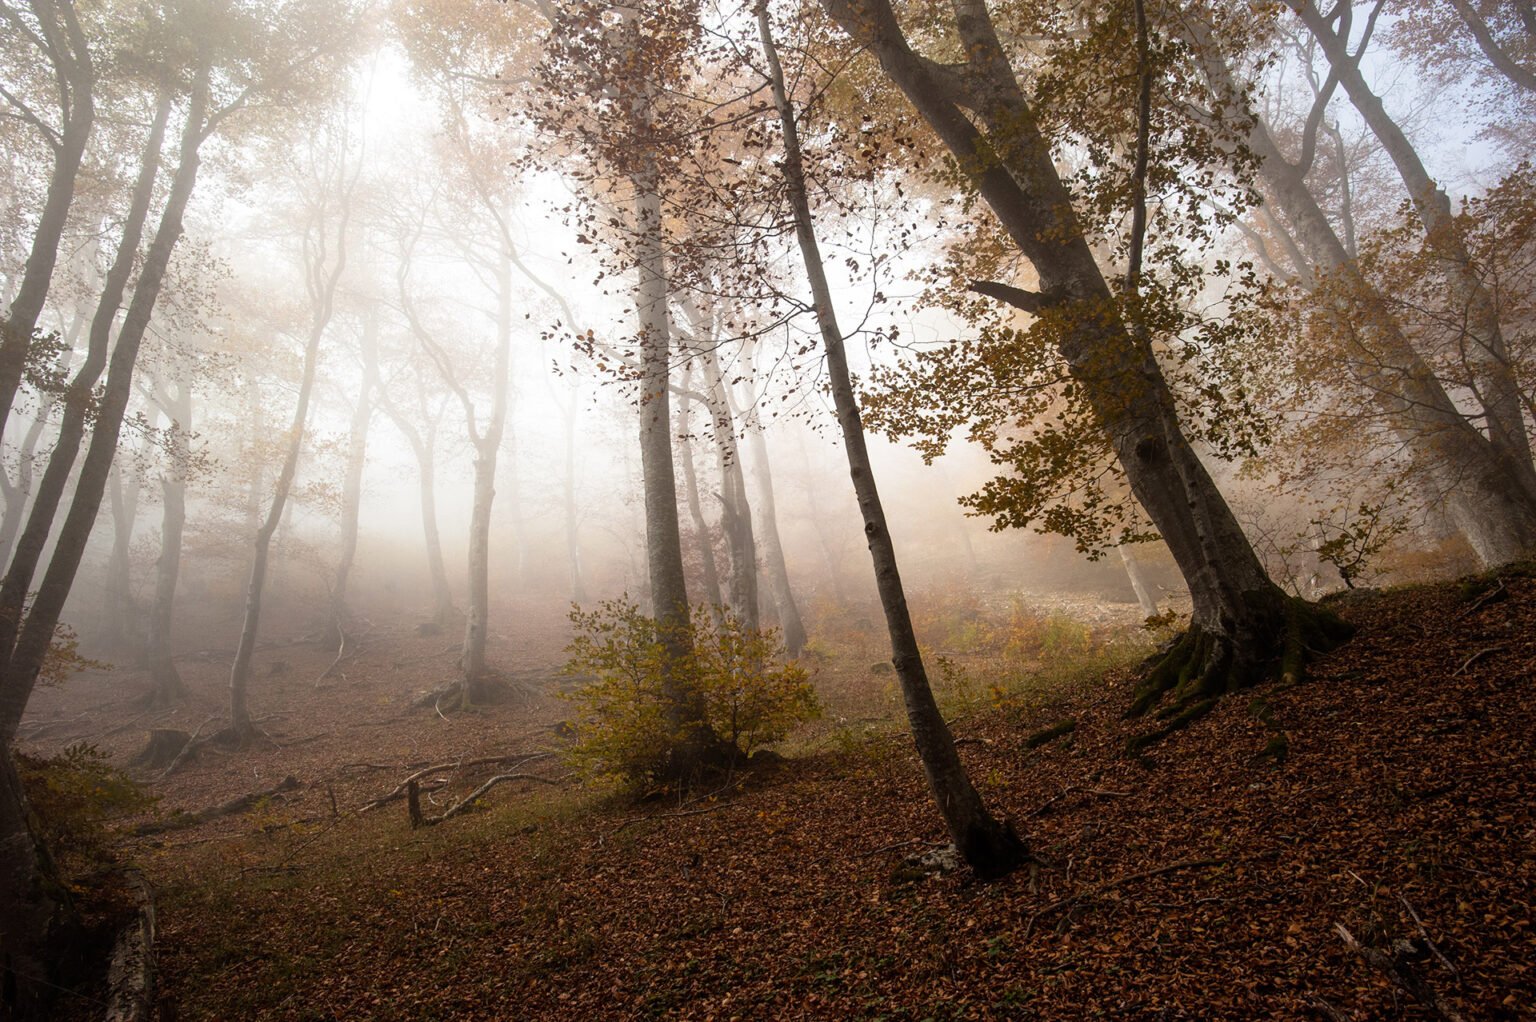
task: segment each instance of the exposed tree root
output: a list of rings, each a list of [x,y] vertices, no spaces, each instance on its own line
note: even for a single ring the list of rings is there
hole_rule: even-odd
[[[1224,635],[1193,624],[1148,671],[1137,688],[1135,697],[1126,717],[1144,716],[1167,697],[1169,703],[1157,714],[1169,723],[1153,735],[1135,740],[1136,748],[1144,748],[1209,711],[1212,700],[1273,678],[1292,685],[1302,681],[1307,658],[1335,649],[1352,634],[1352,627],[1327,610],[1298,599],[1283,598],[1284,625],[1267,635],[1250,628],[1250,634]]]

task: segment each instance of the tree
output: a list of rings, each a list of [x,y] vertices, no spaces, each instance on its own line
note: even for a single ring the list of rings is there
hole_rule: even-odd
[[[1498,443],[1470,422],[1391,310],[1392,303],[1373,285],[1336,231],[1306,181],[1312,150],[1305,145],[1298,161],[1288,160],[1264,119],[1252,117],[1243,142],[1257,161],[1257,170],[1272,208],[1282,215],[1313,294],[1314,322],[1327,335],[1311,339],[1340,350],[1342,363],[1379,414],[1390,440],[1409,449],[1422,465],[1436,494],[1445,502],[1449,515],[1484,564],[1492,566],[1516,560],[1536,549],[1536,504],[1522,479],[1523,429],[1509,423]],[[1219,96],[1240,97],[1246,88],[1235,80],[1218,26],[1191,16],[1184,22],[1203,72]],[[1497,404],[1507,402],[1496,387],[1487,394]],[[1440,201],[1425,195],[1424,202],[1437,206]],[[1326,104],[1328,89],[1317,100]],[[1508,423],[1508,414],[1494,417]]]
[[[1309,624],[1325,618],[1291,603],[1269,579],[1239,525],[1184,432],[1173,396],[1135,311],[1119,301],[1097,265],[1070,188],[1053,161],[1053,144],[985,5],[977,0],[954,0],[951,15],[936,24],[966,57],[952,63],[916,52],[888,0],[822,0],[822,6],[848,35],[878,58],[884,72],[943,143],[962,174],[1035,273],[1039,289],[1031,291],[1003,283],[979,281],[974,287],[1050,325],[1057,351],[1139,503],[1171,551],[1190,588],[1194,606],[1191,627],[1174,651],[1147,677],[1137,709],[1146,709],[1165,689],[1178,688],[1180,704],[1189,705],[1259,680],[1283,659],[1286,673],[1299,670],[1305,646],[1327,646],[1333,627]]]
[[[267,511],[255,533],[243,622],[230,675],[230,724],[221,735],[222,739],[242,746],[258,733],[249,711],[248,692],[252,660],[257,640],[273,536],[282,520],[303,449],[321,344],[333,317],[338,289],[348,258],[349,229],[354,213],[354,198],[358,174],[345,122],[329,131],[321,143],[312,147],[314,192],[306,209],[303,238],[305,289],[309,302],[310,317],[303,352],[303,365],[283,462],[275,479]]]
[[[54,154],[54,166],[22,279],[0,330],[0,433],[2,437],[33,346],[33,334],[43,310],[80,170],[95,118],[96,71],[89,42],[72,0],[30,0],[31,21],[10,3],[0,4],[0,19],[11,26],[16,38],[36,48],[49,64],[58,106],[58,123],[50,124],[22,98],[6,90],[0,94],[16,115],[36,128]]]
[[[932,793],[956,847],[969,865],[981,876],[996,876],[1010,871],[1026,858],[1026,849],[1011,825],[1000,823],[987,811],[959,759],[953,737],[934,700],[910,618],[894,550],[871,467],[832,296],[821,260],[805,179],[796,114],[788,94],[774,39],[766,0],[757,0],[755,8],[765,60],[782,133],[783,155],[780,165],[793,215],[797,241],[814,298],[815,316],[825,349],[828,374],[848,462],[874,564],[876,579],[912,734]]]

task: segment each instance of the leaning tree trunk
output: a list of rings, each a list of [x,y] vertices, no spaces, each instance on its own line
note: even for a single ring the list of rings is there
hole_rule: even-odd
[[[208,99],[208,70],[203,66],[194,81],[180,148],[180,162],[168,192],[158,229],[144,257],[138,280],[109,362],[107,380],[95,410],[95,423],[69,508],[46,573],[12,647],[9,641],[0,646],[0,654],[9,653],[0,676],[0,746],[8,746],[13,739],[48,651],[99,509],[119,441],[124,414],[130,397],[137,356],[172,253],[182,231],[182,219],[196,182],[203,125]]]
[[[1511,477],[1536,504],[1536,469],[1524,418],[1520,386],[1515,376],[1515,363],[1505,339],[1497,302],[1481,278],[1453,216],[1448,197],[1431,177],[1414,146],[1366,81],[1358,59],[1349,56],[1347,43],[1310,2],[1287,0],[1324,50],[1333,74],[1344,87],[1352,103],[1396,167],[1423,226],[1428,249],[1437,255],[1449,286],[1450,311],[1456,322],[1464,323],[1464,337],[1470,341],[1471,352],[1467,357],[1476,395],[1481,406],[1490,446]]]
[[[190,439],[192,403],[190,382],[183,380],[180,384],[170,383],[165,386],[166,399],[164,411],[171,421],[169,464],[161,479],[162,512],[161,543],[156,569],[156,582],[153,602],[149,616],[146,656],[151,685],[146,701],[151,708],[162,708],[184,701],[189,693],[173,661],[172,642],[175,598],[181,562],[186,511],[186,482],[190,456]]]
[[[1014,869],[1028,855],[1023,843],[1010,825],[998,822],[987,810],[960,761],[952,735],[934,700],[910,619],[891,538],[871,468],[857,402],[812,219],[794,110],[788,97],[771,30],[766,0],[757,0],[756,13],[783,135],[784,155],[779,165],[793,210],[797,239],[814,298],[815,313],[827,357],[827,368],[839,424],[875,570],[877,585],[889,632],[893,657],[914,739],[931,791],[953,840],[966,862],[981,876],[997,876]]]
[[[982,0],[954,0],[954,26],[968,59],[962,67],[946,67],[913,52],[888,0],[822,0],[822,5],[849,34],[876,54],[884,69],[960,163],[1001,226],[1039,276],[1038,294],[994,282],[975,282],[972,288],[1032,313],[1073,311],[1074,328],[1065,330],[1057,350],[1106,435],[1135,496],[1170,549],[1193,595],[1193,617],[1186,639],[1149,678],[1135,709],[1144,712],[1166,688],[1177,687],[1180,704],[1198,702],[1264,678],[1277,664],[1283,673],[1297,673],[1306,644],[1327,645],[1335,623],[1331,617],[1291,603],[1267,576],[1236,519],[1181,429],[1172,394],[1146,337],[1129,328],[1077,222],[1071,194],[1053,162],[1051,145],[1024,95]]]
[[[160,97],[113,261],[106,275],[89,328],[86,354],[59,400],[64,409],[58,433],[0,587],[0,657],[11,650],[22,621],[24,604],[32,589],[93,412],[94,390],[107,364],[111,331],[120,312],[131,273],[136,263],[160,165],[161,152],[173,98],[168,92]],[[147,284],[143,269],[129,309],[130,318],[139,304],[146,323],[160,282],[156,278]],[[180,182],[189,196],[196,175],[197,161],[187,162],[187,141],[183,139],[182,163],[172,183],[173,191]],[[159,245],[170,227],[180,231],[180,211],[172,211],[168,201],[154,244]],[[166,259],[176,238],[163,242]],[[136,355],[138,338],[128,348]],[[119,348],[126,326],[119,333]],[[151,297],[141,300],[140,291]]]
[[[40,25],[52,54],[63,125],[54,147],[55,163],[20,285],[4,321],[0,323],[0,438],[4,434],[31,349],[33,334],[46,302],[59,249],[94,120],[95,71],[86,38],[77,20],[73,3],[46,4],[48,11],[38,10]]]
[[[1158,614],[1157,601],[1147,580],[1142,566],[1127,544],[1118,544],[1117,549],[1144,618],[1151,618]]]
[[[1504,460],[1455,405],[1434,373],[1402,331],[1400,323],[1386,312],[1389,304],[1363,276],[1305,182],[1300,170],[1286,159],[1261,118],[1251,118],[1246,145],[1257,159],[1269,201],[1285,212],[1315,287],[1331,277],[1331,313],[1339,318],[1344,336],[1361,336],[1352,355],[1361,383],[1404,444],[1422,458],[1455,526],[1464,534],[1479,560],[1488,567],[1520,559],[1536,551],[1536,500],[1527,494]],[[1217,42],[1195,22],[1190,26],[1203,71],[1218,93],[1240,94]]]

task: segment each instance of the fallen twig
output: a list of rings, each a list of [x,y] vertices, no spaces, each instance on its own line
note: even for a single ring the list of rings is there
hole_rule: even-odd
[[[1500,652],[1504,652],[1507,648],[1503,646],[1491,646],[1475,652],[1464,661],[1457,670],[1452,673],[1452,678],[1463,673],[1473,664],[1485,656]]]
[[[366,812],[405,797],[409,785],[436,773],[450,770],[454,771],[486,765],[500,765],[510,763],[520,766],[553,756],[553,752],[539,752],[485,757],[469,760],[448,761],[430,765],[417,770],[399,783],[389,792],[364,804],[358,811]],[[389,769],[371,764],[359,764],[370,768]]]
[[[1344,925],[1335,922],[1335,929],[1347,948],[1359,956],[1368,964],[1431,1011],[1435,1016],[1447,1022],[1462,1022],[1462,1016],[1451,1007],[1432,986],[1396,956],[1390,956],[1379,949],[1362,945]]]
[[[1210,858],[1206,859],[1184,860],[1160,867],[1126,875],[1050,903],[1032,914],[1026,925],[1024,937],[1029,938],[1035,923],[1040,917],[1082,900],[1090,898],[1132,882],[1181,870],[1221,865],[1228,861],[1223,858]]]

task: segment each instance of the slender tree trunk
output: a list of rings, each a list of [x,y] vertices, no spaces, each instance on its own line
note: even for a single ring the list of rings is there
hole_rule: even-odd
[[[11,651],[22,619],[22,609],[44,555],[86,431],[96,384],[107,364],[111,330],[119,313],[138,254],[153,195],[172,98],[168,92],[160,97],[114,259],[106,275],[89,330],[86,355],[61,398],[63,415],[55,442],[0,587],[0,651]],[[130,319],[138,306],[146,327],[160,279],[151,277],[147,257],[129,309]],[[184,134],[180,166],[172,182],[173,194],[180,184],[189,198],[197,170],[195,149],[188,163],[187,140]],[[173,227],[179,234],[181,210],[172,210],[168,201],[152,247],[161,245],[167,261],[177,238],[166,239],[165,232]],[[139,338],[132,338],[128,350],[136,357]],[[119,349],[129,328],[126,320],[119,334]],[[115,438],[120,422],[110,428]],[[163,265],[156,272],[163,277]]]
[[[172,253],[182,231],[182,218],[196,181],[203,124],[208,98],[208,70],[200,67],[194,82],[180,149],[180,163],[173,178],[155,236],[144,258],[137,284],[109,362],[107,381],[96,409],[95,423],[72,500],[47,570],[13,647],[7,642],[0,647],[11,652],[0,676],[0,746],[9,748],[55,634],[55,630],[99,510],[131,391],[137,356]]]
[[[483,434],[475,439],[474,485],[468,561],[469,593],[461,666],[463,677],[462,701],[465,706],[484,695],[486,648],[489,618],[489,576],[491,517],[495,489],[497,462],[503,438],[508,406],[512,322],[510,237],[503,236],[498,254],[497,276],[498,284],[497,345],[494,361],[492,409]]]
[[[164,410],[171,422],[169,463],[161,478],[162,516],[160,553],[157,562],[154,598],[149,617],[146,658],[152,684],[146,702],[152,708],[166,707],[184,700],[189,693],[174,663],[172,644],[175,597],[179,579],[186,512],[186,481],[189,463],[192,407],[190,381],[184,380],[179,383],[167,383],[164,389],[167,399]]]
[[[953,841],[968,864],[981,876],[1006,874],[1022,862],[1028,853],[1012,827],[991,817],[961,763],[952,736],[934,700],[912,626],[892,542],[869,461],[860,415],[849,373],[842,334],[836,322],[833,301],[821,259],[808,197],[794,109],[789,99],[772,34],[766,0],[757,0],[756,14],[783,136],[784,154],[780,165],[793,211],[798,244],[813,293],[815,314],[825,349],[832,394],[874,566],[882,606],[886,617],[895,667],[900,682],[914,741],[932,793]]]
[[[110,474],[108,499],[111,513],[113,538],[103,590],[105,620],[109,641],[122,649],[141,647],[138,615],[132,591],[131,546],[137,513],[140,483],[137,474],[124,483],[122,466],[115,463]]]
[[[747,427],[747,436],[751,451],[754,477],[757,489],[760,530],[763,542],[764,560],[779,626],[787,652],[792,657],[797,657],[803,652],[807,638],[805,627],[790,582],[785,555],[779,533],[771,464],[763,426],[760,422]]]
[[[419,493],[424,542],[433,592],[433,621],[439,625],[446,625],[452,620],[455,610],[442,549],[435,493],[435,429],[418,455]]]
[[[720,584],[711,534],[703,512],[693,454],[694,438],[690,425],[691,392],[687,389],[691,379],[693,365],[691,360],[685,370],[682,392],[679,396],[676,431],[681,447],[681,462],[684,478],[684,491],[686,502],[693,525],[700,557],[705,597],[713,613],[717,615],[725,603]]]
[[[352,182],[346,181],[344,153],[334,183],[340,198],[334,264],[325,266],[328,242],[324,215],[317,218],[318,237],[309,253],[307,270],[311,317],[300,383],[292,421],[287,436],[287,447],[265,518],[256,531],[242,627],[230,675],[230,724],[223,736],[237,744],[245,744],[257,732],[249,711],[248,694],[251,666],[257,640],[273,536],[281,523],[302,452],[321,342],[333,314],[338,285],[347,264],[348,229],[352,213]]]
[[[435,411],[429,409],[424,379],[418,374],[416,378],[416,394],[422,427],[399,410],[383,388],[378,390],[380,405],[410,446],[418,465],[419,503],[429,577],[433,593],[433,622],[442,627],[452,621],[455,611],[442,549],[435,492],[436,443],[443,412],[442,403]]]
[[[340,550],[331,596],[332,640],[344,651],[351,625],[351,615],[348,603],[349,583],[357,549],[363,477],[367,454],[368,434],[373,419],[373,395],[378,379],[377,339],[378,323],[376,311],[371,305],[364,319],[360,350],[363,371],[362,379],[350,426],[348,456],[342,494]]]
[[[1128,545],[1120,544],[1117,548],[1144,618],[1149,618],[1158,614],[1157,601],[1145,577],[1142,567]]]
[[[759,601],[756,547],[752,512],[748,501],[744,474],[736,437],[736,425],[727,389],[723,379],[717,353],[711,345],[697,355],[703,360],[705,383],[713,419],[712,430],[716,446],[718,471],[721,481],[722,522],[731,559],[731,571],[728,588],[728,602],[733,612],[748,631],[759,630]],[[701,330],[702,323],[695,323],[695,330],[701,338],[712,338],[713,329]]]
[[[0,438],[4,435],[14,400],[24,374],[34,332],[46,302],[61,239],[76,190],[76,181],[94,122],[94,99],[95,71],[87,42],[70,1],[41,0],[32,4],[55,66],[55,76],[61,101],[62,131],[54,145],[55,163],[22,279],[5,320],[0,325]]]

